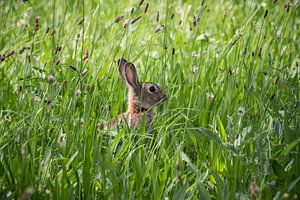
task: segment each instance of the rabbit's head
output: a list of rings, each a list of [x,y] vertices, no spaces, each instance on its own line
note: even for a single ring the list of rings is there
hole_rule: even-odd
[[[167,96],[165,91],[164,91],[156,84],[149,82],[140,83],[138,79],[138,75],[135,66],[130,62],[123,58],[120,58],[118,61],[119,68],[119,72],[122,78],[126,84],[129,90],[129,98],[134,99],[139,102],[131,102],[137,104],[138,104],[139,109],[148,109],[165,100],[166,100]]]

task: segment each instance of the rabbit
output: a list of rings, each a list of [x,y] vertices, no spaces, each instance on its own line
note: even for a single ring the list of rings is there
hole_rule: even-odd
[[[108,123],[108,128],[114,127],[117,123],[123,126],[126,122],[126,119],[128,119],[128,124],[130,128],[139,127],[142,125],[144,118],[146,123],[146,130],[151,126],[154,115],[152,111],[148,109],[164,101],[167,99],[167,95],[166,91],[164,91],[157,85],[153,83],[149,82],[139,82],[138,75],[135,67],[133,63],[129,62],[122,57],[118,61],[118,67],[119,73],[128,88],[128,107],[127,112],[123,113],[119,115],[114,119],[110,120]]]

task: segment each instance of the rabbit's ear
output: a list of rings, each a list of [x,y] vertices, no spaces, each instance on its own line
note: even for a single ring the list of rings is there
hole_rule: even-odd
[[[119,70],[119,72],[122,78],[128,86],[133,88],[134,90],[139,91],[140,89],[140,85],[138,79],[138,75],[135,66],[131,63],[126,60],[127,59],[122,58],[118,60]]]

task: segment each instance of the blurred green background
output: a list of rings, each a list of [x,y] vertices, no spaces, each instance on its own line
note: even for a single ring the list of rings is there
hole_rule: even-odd
[[[75,1],[1,0],[0,5],[0,152],[0,199],[7,199],[147,199],[299,199],[300,177],[299,149],[300,135],[299,109],[300,83],[299,74],[300,22],[299,1],[102,1]],[[155,109],[154,130],[149,144],[144,143],[147,136],[145,127],[130,130],[126,127],[109,130],[99,130],[97,125],[100,120],[108,120],[125,111],[127,90],[118,73],[116,60],[122,56],[135,63],[141,81],[153,81],[169,92],[169,100]]]

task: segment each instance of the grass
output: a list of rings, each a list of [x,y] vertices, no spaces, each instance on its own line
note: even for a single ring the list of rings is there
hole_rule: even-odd
[[[0,199],[7,199],[146,199],[299,199],[300,179],[299,145],[300,141],[300,87],[299,70],[300,34],[299,1],[241,1],[111,1],[87,1],[79,0],[57,1],[43,1],[31,0],[26,2],[6,0],[0,2],[0,52],[2,60],[0,66]],[[155,109],[153,137],[146,148],[145,127],[131,130],[127,128],[101,131],[96,127],[100,119],[108,120],[126,110],[126,88],[118,74],[116,60],[123,55],[135,63],[141,80],[156,82],[168,91],[168,101]],[[117,16],[125,16],[120,22],[114,23]],[[122,28],[126,20],[130,20],[127,28]]]

